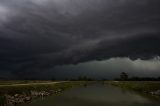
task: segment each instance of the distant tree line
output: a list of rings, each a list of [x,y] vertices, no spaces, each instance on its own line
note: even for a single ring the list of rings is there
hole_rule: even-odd
[[[87,77],[88,76],[80,76],[77,78],[66,79],[64,80],[73,81],[95,81],[95,79]]]
[[[50,79],[38,79],[34,78],[22,79],[20,80],[26,80],[24,81],[33,80],[33,81],[36,80],[34,81],[39,80],[43,80],[41,81],[45,80],[60,81],[107,81],[109,80],[105,78],[97,79],[91,78],[87,76],[80,76],[76,78],[71,78],[61,79],[57,79],[54,77],[53,77]],[[124,72],[121,72],[119,78],[113,79],[116,81],[160,81],[160,77],[155,78],[157,77],[139,77],[137,76],[133,77],[129,77],[128,73]],[[10,79],[0,78],[0,80],[17,80],[15,79]]]
[[[156,77],[134,77],[127,79],[130,81],[160,81],[160,77],[154,78]]]
[[[131,77],[129,78],[127,73],[123,72],[120,74],[120,77],[115,79],[117,81],[160,81],[160,77],[140,77],[134,76],[136,77]]]

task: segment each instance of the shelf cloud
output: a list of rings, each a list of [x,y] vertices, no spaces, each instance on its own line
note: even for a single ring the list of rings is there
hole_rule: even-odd
[[[152,0],[143,0],[139,1],[131,0],[71,0],[12,0],[3,1],[5,0],[0,0],[0,57],[1,55],[0,64],[0,73],[5,73],[3,72],[15,74],[15,77],[19,73],[28,73],[33,72],[38,73],[37,70],[47,70],[57,66],[84,63],[90,61],[101,61],[119,57],[122,58],[129,58],[132,60],[138,60],[136,59],[146,60],[151,59],[160,55],[160,47],[159,49],[160,41],[160,6],[159,8],[160,2],[159,0],[150,1]]]

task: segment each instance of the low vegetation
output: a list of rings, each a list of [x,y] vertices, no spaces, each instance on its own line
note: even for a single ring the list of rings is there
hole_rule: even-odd
[[[27,82],[23,81],[15,81],[15,84],[14,81],[1,81],[0,90],[0,106],[15,106],[13,105],[29,101],[34,98],[41,96],[48,96],[52,94],[55,94],[60,93],[66,89],[71,88],[75,86],[81,86],[85,85],[90,82],[82,81],[63,81],[59,82],[45,81],[31,81]]]
[[[10,85],[21,84],[25,84],[38,83],[48,83],[53,81],[45,80],[47,81],[43,80],[45,81],[37,80],[0,80],[0,86],[5,85]]]
[[[160,82],[158,81],[109,81],[105,82],[105,83],[109,84],[123,88],[129,89],[141,92],[148,93],[154,95],[160,96]]]

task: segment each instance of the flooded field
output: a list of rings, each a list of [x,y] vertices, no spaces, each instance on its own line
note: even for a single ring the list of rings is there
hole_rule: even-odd
[[[148,97],[142,96],[142,95],[135,92],[129,90],[125,90],[120,88],[108,85],[96,84],[94,85],[92,85],[84,87],[75,88],[68,90],[63,93],[59,95],[55,95],[44,98],[39,99],[31,102],[32,103],[28,103],[20,105],[18,106],[160,106],[160,101],[152,99]]]

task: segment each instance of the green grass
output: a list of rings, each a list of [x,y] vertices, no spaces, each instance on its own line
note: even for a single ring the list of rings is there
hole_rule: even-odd
[[[29,91],[44,91],[55,90],[60,89],[64,90],[68,88],[70,88],[74,86],[81,85],[86,83],[88,82],[82,81],[71,82],[73,81],[69,82],[63,82],[52,84],[52,81],[51,83],[50,81],[51,84],[47,84],[48,82],[46,84],[44,82],[40,82],[35,84],[32,82],[31,84],[27,83],[30,85],[8,85],[6,84],[0,85],[0,95],[8,94],[12,95],[17,93],[18,94],[25,93],[27,94],[31,92]],[[20,84],[24,84],[22,83],[17,83]],[[13,81],[12,84],[14,84]],[[41,84],[42,83],[43,83],[45,84]],[[16,82],[15,84],[17,84]]]
[[[109,82],[104,82],[108,84],[109,84],[123,88],[125,88],[134,90],[143,92],[146,91],[153,91],[160,90],[160,82],[156,81],[155,82],[153,81],[107,81]]]
[[[0,96],[0,106],[3,106],[5,104],[5,100],[3,96]]]
[[[0,81],[0,85],[7,85],[18,84],[22,84],[35,83],[42,83],[53,82],[51,81],[47,81],[33,80],[3,80],[5,81],[1,80]]]

